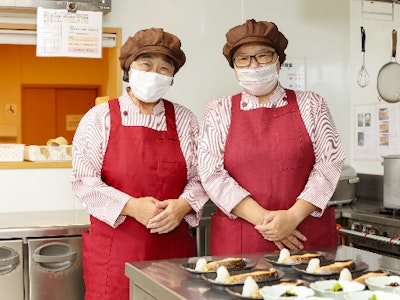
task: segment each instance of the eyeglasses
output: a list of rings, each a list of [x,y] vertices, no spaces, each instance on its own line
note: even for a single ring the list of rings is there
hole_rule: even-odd
[[[238,67],[246,67],[250,66],[253,57],[259,64],[268,64],[272,62],[275,54],[278,52],[274,51],[263,51],[253,55],[239,55],[233,58],[233,61],[237,68]]]

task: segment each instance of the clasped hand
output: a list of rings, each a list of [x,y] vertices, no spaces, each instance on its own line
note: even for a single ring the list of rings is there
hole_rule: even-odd
[[[180,223],[185,215],[192,209],[185,199],[169,199],[160,201],[152,197],[142,197],[140,198],[131,198],[124,209],[123,213],[135,218],[140,223],[150,230],[151,233],[157,233],[161,234],[169,232],[176,228]]]
[[[296,229],[298,225],[294,221],[288,210],[279,210],[277,211],[269,211],[265,214],[263,224],[255,226],[255,229],[267,240],[274,242],[276,246],[280,249],[287,248],[291,250],[298,250],[303,248],[302,242],[306,241],[306,237]]]

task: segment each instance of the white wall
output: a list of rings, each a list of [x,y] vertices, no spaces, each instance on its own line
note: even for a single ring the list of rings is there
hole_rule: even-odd
[[[114,0],[112,4],[112,12],[104,16],[103,23],[104,27],[122,27],[123,42],[138,30],[151,27],[162,27],[166,30],[179,36],[182,41],[182,47],[187,56],[187,62],[176,76],[175,83],[167,96],[170,100],[183,104],[193,110],[200,122],[206,102],[213,98],[238,92],[240,90],[232,71],[222,54],[222,48],[225,42],[225,34],[228,29],[242,23],[247,19],[274,21],[289,40],[287,52],[288,57],[306,57],[306,88],[317,92],[326,98],[342,139],[347,158],[351,159],[351,97],[354,85],[352,55],[349,55],[356,29],[349,31],[350,23],[350,0],[178,0]],[[48,181],[44,187],[49,189],[45,198],[50,202],[50,211],[57,200],[63,208],[72,203],[70,190],[60,193],[54,192],[54,198],[47,196],[53,193],[52,186],[58,186],[58,180],[62,180],[63,189],[69,185],[65,174],[51,177],[44,171],[38,171],[37,176],[32,176],[27,190],[18,192],[18,199],[12,194],[14,189],[21,189],[21,181],[15,178],[11,181],[3,174],[12,188],[1,192],[1,204],[8,199],[19,202],[20,210],[37,209],[29,202],[26,206],[23,202],[38,199],[38,195],[29,193],[29,188],[37,194],[37,189],[32,189],[36,182]],[[0,15],[0,23],[34,23],[36,18],[27,16],[8,16]],[[40,207],[47,206],[39,199]],[[22,178],[28,182],[24,173]]]
[[[350,30],[349,41],[351,52],[350,51],[351,93],[351,102],[353,105],[378,103],[378,93],[376,88],[377,82],[377,75],[381,67],[389,61],[391,57],[391,35],[393,28],[399,31],[400,23],[400,4],[394,4],[394,22],[390,18],[382,13],[391,13],[391,3],[385,3],[377,2],[371,3],[368,1],[364,1],[364,11],[372,12],[373,14],[361,13],[361,0],[350,0]],[[360,26],[363,26],[366,32],[366,67],[371,79],[370,84],[364,88],[357,87],[357,75],[362,63],[361,56],[361,45]],[[356,161],[352,154],[351,159],[353,165],[358,172],[369,174],[383,174],[383,167],[379,161]],[[354,112],[352,111],[350,125],[352,130],[351,137],[347,142],[351,145],[351,149],[355,149],[355,127]],[[397,57],[399,57],[399,47],[398,45]]]
[[[187,56],[187,62],[176,76],[175,84],[167,96],[170,100],[181,103],[192,109],[200,120],[206,103],[213,98],[238,92],[239,88],[232,70],[222,54],[222,48],[225,42],[225,34],[228,29],[242,23],[247,19],[274,21],[290,41],[286,52],[289,57],[306,57],[306,82],[307,88],[319,93],[327,100],[344,144],[346,155],[350,157],[350,75],[349,68],[350,62],[349,51],[349,2],[345,0],[232,0],[148,0],[144,1],[114,0],[112,4],[112,12],[103,17],[104,27],[123,27],[123,42],[138,30],[150,27],[162,27],[166,30],[177,35],[182,41],[182,47]]]

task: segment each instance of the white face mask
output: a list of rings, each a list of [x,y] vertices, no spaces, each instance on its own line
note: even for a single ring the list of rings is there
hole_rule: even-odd
[[[255,96],[262,96],[267,94],[272,91],[278,81],[279,74],[277,67],[278,60],[273,64],[254,69],[248,69],[250,68],[243,69],[239,68],[235,69],[239,83],[247,92]]]
[[[135,97],[144,102],[148,103],[152,103],[156,102],[167,93],[173,81],[173,77],[163,75],[153,72],[140,71],[132,68],[130,74],[129,79],[129,83],[131,90]]]

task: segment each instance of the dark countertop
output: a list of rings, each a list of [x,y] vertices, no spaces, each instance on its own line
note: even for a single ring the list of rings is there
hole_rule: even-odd
[[[198,258],[175,259],[127,263],[125,270],[126,274],[131,280],[131,300],[133,294],[142,299],[161,299],[165,300],[174,299],[235,299],[224,290],[186,271],[181,265],[190,262],[195,262]],[[367,264],[370,271],[383,270],[391,271],[397,274],[400,270],[400,260],[382,255],[358,249],[345,246],[340,246],[332,248],[319,249],[334,256],[336,260],[344,260],[353,259]],[[308,283],[312,281],[321,279],[321,277],[316,277],[304,276],[291,268],[275,266],[277,269],[283,271],[284,275],[283,279],[301,279]],[[257,263],[256,268],[269,268],[274,266],[270,262],[266,261],[264,257],[268,253],[241,254],[241,256],[252,260]],[[353,277],[358,277],[361,273],[353,274]],[[217,259],[224,258],[219,256],[212,259]]]

